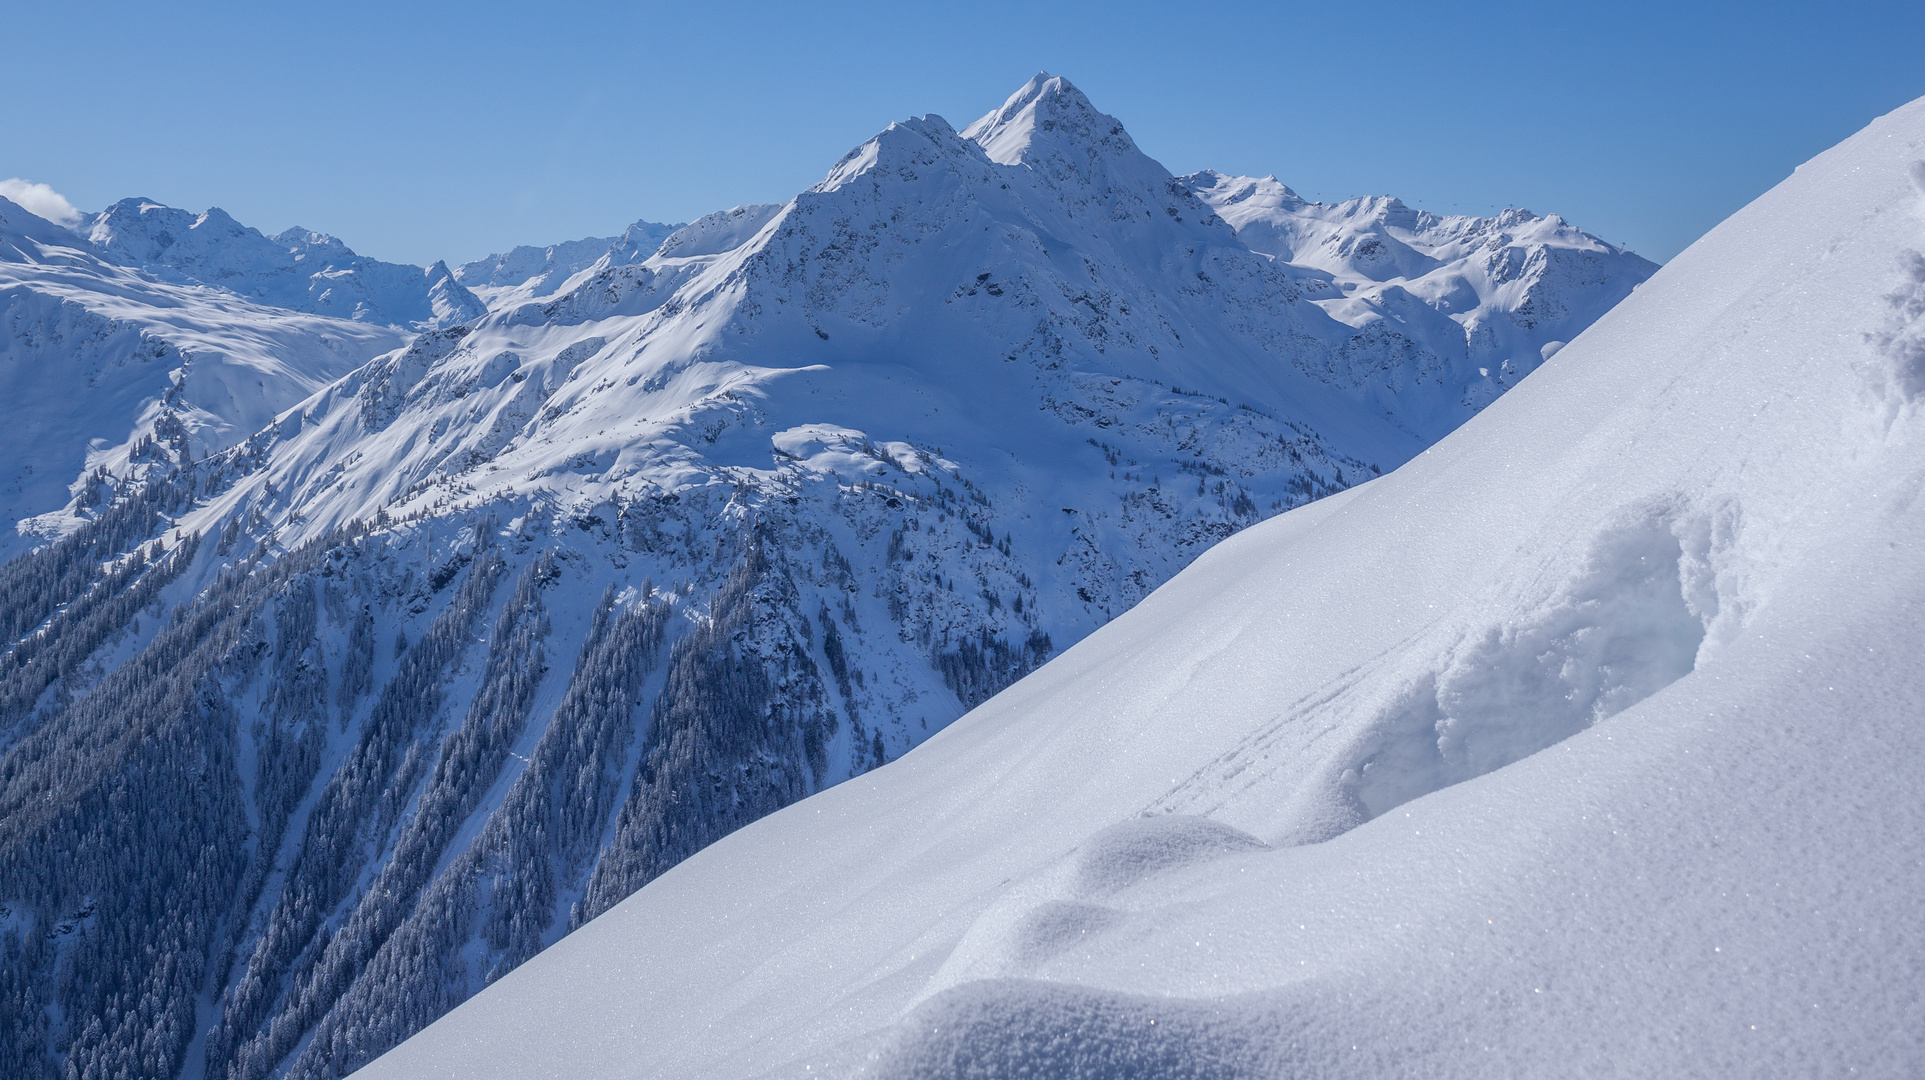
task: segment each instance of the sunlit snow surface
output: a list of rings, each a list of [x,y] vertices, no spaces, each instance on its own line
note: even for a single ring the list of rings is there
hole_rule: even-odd
[[[1925,1070],[1924,669],[1925,416],[1925,102],[1916,102],[1826,153],[1695,245],[1510,394],[1394,474],[1240,532],[1128,613],[898,761],[768,817],[695,856],[370,1067],[362,1076],[1554,1076],[1916,1075]]]

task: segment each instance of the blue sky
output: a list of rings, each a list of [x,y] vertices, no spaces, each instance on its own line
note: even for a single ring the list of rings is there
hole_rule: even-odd
[[[1553,213],[1661,261],[1787,174],[1796,164],[1925,90],[1925,4],[1394,3],[1301,5],[1182,3],[1055,4],[960,0],[940,4],[356,3],[317,4],[10,4],[0,11],[0,175],[48,183],[86,210],[132,194],[198,210],[214,204],[266,232],[297,224],[333,233],[367,255],[413,262],[466,260],[508,246],[614,233],[632,219],[681,220],[738,203],[782,200],[819,179],[841,154],[896,118],[936,111],[959,126],[993,107],[1038,69],[1069,77],[1171,170],[1273,173],[1310,198],[1387,192],[1436,212],[1489,212],[1510,204]]]

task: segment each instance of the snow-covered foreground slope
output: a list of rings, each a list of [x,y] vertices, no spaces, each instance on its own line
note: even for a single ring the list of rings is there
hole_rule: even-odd
[[[69,531],[76,521],[61,513],[80,494],[79,511],[90,510],[87,476],[99,470],[122,477],[141,472],[148,461],[199,458],[226,449],[272,422],[279,414],[374,356],[403,344],[405,335],[385,327],[260,306],[224,291],[161,281],[136,269],[114,264],[78,236],[0,198],[0,392],[8,418],[0,436],[0,552],[11,554],[42,534]],[[20,537],[15,525],[44,515],[52,515]]]
[[[1721,225],[1504,399],[1396,473],[1239,533],[1125,615],[896,762],[768,817],[697,854],[364,1071],[363,1077],[880,1075],[884,1076],[1915,1075],[1925,1068],[1925,787],[1925,667],[1925,503],[1925,100],[1882,118]]]

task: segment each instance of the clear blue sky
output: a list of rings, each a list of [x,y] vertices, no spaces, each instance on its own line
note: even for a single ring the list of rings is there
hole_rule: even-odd
[[[1516,3],[1222,4],[1200,3],[652,3],[353,3],[7,4],[0,10],[0,175],[49,183],[86,211],[132,194],[198,210],[213,204],[270,233],[295,223],[335,234],[363,253],[401,261],[464,260],[508,246],[614,233],[632,219],[683,220],[737,203],[782,200],[819,179],[841,154],[896,118],[936,111],[958,126],[992,108],[1038,69],[1069,77],[1171,170],[1273,173],[1311,198],[1387,192],[1428,210],[1484,213],[1509,204],[1561,214],[1583,227],[1662,261],[1815,153],[1925,90],[1925,3]]]

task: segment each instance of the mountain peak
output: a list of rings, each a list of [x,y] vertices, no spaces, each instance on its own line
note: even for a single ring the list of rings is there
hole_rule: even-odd
[[[668,224],[639,220],[626,228],[622,234],[611,242],[606,253],[614,265],[641,262],[656,253],[668,237],[685,226],[678,224]]]
[[[46,256],[44,251],[36,251],[29,256],[23,244],[41,247],[71,247],[80,246],[78,235],[65,227],[37,214],[4,196],[0,196],[0,261],[39,261]]]
[[[75,228],[109,261],[139,269],[174,283],[192,282],[226,290],[268,306],[398,327],[446,326],[480,317],[486,306],[455,280],[445,264],[427,268],[362,258],[336,237],[295,227],[269,237],[214,206],[200,212],[171,207],[142,197],[116,201]]]
[[[1009,97],[1003,105],[965,128],[960,135],[979,144],[990,159],[1008,165],[1031,163],[1042,153],[1063,151],[1075,146],[1093,155],[1102,152],[1115,157],[1141,154],[1119,121],[1097,110],[1084,94],[1064,78],[1040,72]]]
[[[1244,208],[1261,211],[1287,210],[1292,212],[1310,204],[1272,174],[1263,177],[1231,176],[1209,169],[1204,169],[1181,178],[1184,184],[1196,192],[1219,213],[1234,224],[1242,224],[1235,211]]]
[[[640,221],[621,237],[515,249],[457,270],[380,262],[304,231],[230,236],[223,216],[117,203],[127,237],[159,251],[130,274],[76,247],[59,268],[29,239],[14,260],[0,246],[0,374],[21,420],[0,432],[16,538],[44,553],[5,572],[57,580],[0,606],[41,663],[0,667],[0,710],[0,797],[83,827],[65,862],[92,876],[40,879],[0,825],[0,934],[68,921],[90,953],[35,946],[6,968],[7,986],[55,1002],[71,956],[157,992],[114,1020],[96,1002],[0,1023],[0,1044],[74,1048],[64,1068],[100,1072],[147,1052],[137,1038],[187,1008],[204,1035],[146,1070],[229,1080],[271,1068],[295,1077],[344,1075],[481,987],[580,925],[726,831],[835,782],[867,776],[1153,591],[1212,543],[1419,453],[1431,433],[1467,417],[1596,309],[1563,301],[1616,287],[1610,263],[1580,264],[1563,293],[1495,292],[1546,299],[1492,330],[1453,321],[1497,311],[1485,288],[1338,290],[1332,274],[1264,257],[1065,81],[1042,73],[975,127],[972,142],[934,114],[892,123],[789,201],[731,208],[680,228]],[[225,704],[181,718],[166,744],[254,747],[247,767],[148,770],[198,786],[124,798],[158,817],[96,825],[73,775],[117,785],[120,743],[90,733],[145,730],[146,680],[162,664],[170,686],[219,686]],[[210,838],[187,853],[255,850],[168,911],[169,926],[226,926],[208,979],[164,981],[205,967],[208,934],[166,932],[163,952],[94,931],[71,897],[121,912],[162,894],[180,862],[116,862],[155,833]],[[1101,869],[1164,834],[1132,833],[1070,870],[1093,903],[1128,883]],[[28,717],[68,656],[87,660],[72,703]],[[1225,852],[1223,831],[1189,828],[1170,850]],[[187,604],[171,622],[149,617],[152,595]],[[1151,804],[1129,793],[1102,826]],[[1484,266],[1536,268],[1479,247]]]

